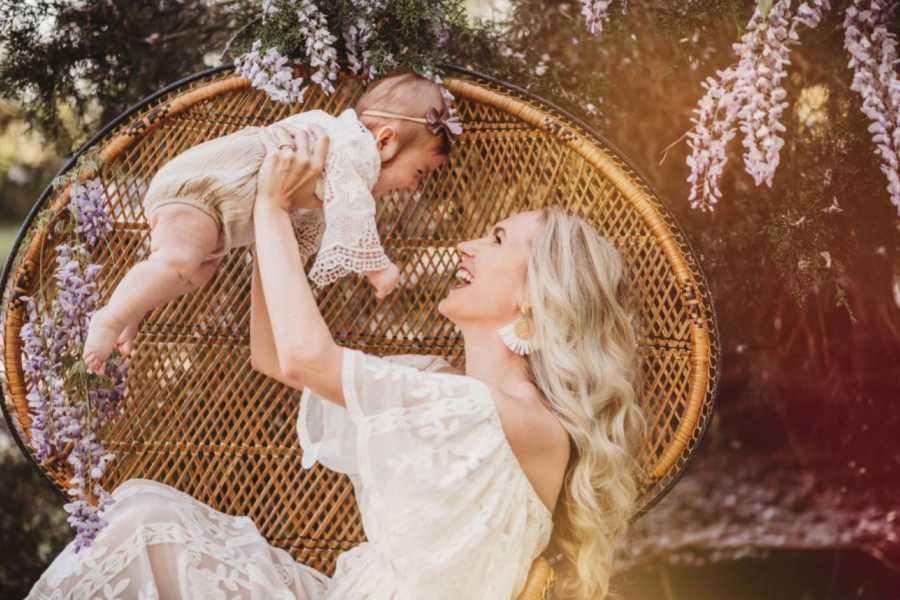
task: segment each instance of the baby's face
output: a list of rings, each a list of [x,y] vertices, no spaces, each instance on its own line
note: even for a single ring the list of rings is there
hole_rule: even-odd
[[[382,164],[379,177],[372,191],[374,197],[378,198],[396,190],[403,190],[414,191],[422,180],[446,161],[447,157],[432,148],[409,147],[402,151],[391,160]]]

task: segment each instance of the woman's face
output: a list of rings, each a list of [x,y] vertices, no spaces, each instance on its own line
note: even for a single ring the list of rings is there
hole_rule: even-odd
[[[515,214],[499,222],[490,228],[484,237],[462,242],[457,245],[460,260],[457,269],[470,273],[471,283],[464,284],[455,276],[448,294],[438,305],[439,312],[458,325],[474,323],[500,327],[514,320],[520,314],[519,306],[526,302],[525,290],[528,261],[531,249],[531,241],[540,229],[540,212],[536,210]]]

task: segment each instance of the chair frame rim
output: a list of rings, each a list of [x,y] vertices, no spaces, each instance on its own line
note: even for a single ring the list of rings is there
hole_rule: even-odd
[[[0,275],[0,297],[7,287],[23,243],[28,235],[36,218],[46,208],[45,203],[56,191],[53,181],[71,170],[82,156],[92,149],[112,131],[160,98],[187,85],[234,69],[234,65],[230,63],[203,70],[166,85],[137,102],[111,120],[86,142],[66,161],[40,195],[21,224]],[[673,214],[662,202],[662,198],[655,190],[650,179],[617,146],[580,118],[549,100],[516,85],[468,68],[446,64],[440,64],[446,72],[460,75],[471,81],[482,81],[512,92],[550,114],[563,117],[588,136],[593,138],[631,170],[658,201],[681,235],[681,239],[693,257],[697,256],[693,246]],[[683,465],[657,493],[631,516],[631,522],[636,521],[662,500],[682,477],[698,452],[710,422],[716,410],[722,357],[719,351],[719,365],[708,384],[709,417],[703,421],[696,433],[698,442],[686,452],[682,451]],[[0,385],[0,407],[11,434],[20,450],[62,499],[69,500],[65,491],[36,459],[31,449],[20,436],[16,425],[18,419],[11,414],[3,390]],[[720,338],[717,317],[710,288],[699,261],[695,259],[693,273],[700,283],[699,287],[711,310],[703,312],[709,324],[710,337],[718,347]]]

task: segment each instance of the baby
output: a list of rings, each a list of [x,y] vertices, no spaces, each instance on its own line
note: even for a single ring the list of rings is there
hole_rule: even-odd
[[[322,177],[315,188],[322,208],[296,208],[291,214],[304,263],[315,252],[317,257],[307,277],[320,288],[352,272],[363,274],[373,286],[379,299],[390,293],[399,280],[399,270],[383,252],[375,222],[375,199],[396,190],[414,190],[420,180],[447,160],[453,137],[463,131],[455,117],[451,118],[438,85],[415,74],[409,73],[375,81],[368,87],[355,106],[334,117],[318,109],[293,115],[275,123],[301,128],[318,124],[329,137],[330,144]],[[113,292],[107,304],[96,312],[90,323],[83,354],[88,370],[100,374],[114,347],[127,356],[141,320],[147,312],[208,283],[227,251],[254,243],[252,218],[259,170],[266,152],[257,127],[249,127],[191,148],[164,165],[152,179],[143,202],[151,230],[151,255],[128,271]]]

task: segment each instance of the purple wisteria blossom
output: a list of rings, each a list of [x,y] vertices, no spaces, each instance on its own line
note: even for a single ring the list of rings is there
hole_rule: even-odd
[[[335,89],[332,82],[336,80],[340,68],[338,62],[335,46],[336,38],[328,29],[327,19],[312,0],[302,0],[297,11],[299,23],[299,32],[304,36],[306,45],[306,55],[310,65],[315,70],[309,78],[315,83],[319,85],[325,94],[330,95],[334,93]]]
[[[824,11],[830,8],[828,0],[814,0],[801,4],[793,14],[788,0],[780,0],[772,6],[767,19],[758,21],[754,26],[755,35],[748,41],[753,45],[739,48],[739,71],[743,77],[740,87],[743,105],[738,116],[741,122],[740,129],[744,133],[743,144],[746,150],[743,156],[746,171],[752,176],[756,185],[772,186],[774,174],[780,161],[780,151],[785,142],[778,133],[785,131],[780,117],[788,104],[785,100],[787,93],[780,83],[787,76],[786,65],[790,64],[790,46],[797,45],[799,38],[797,30],[800,23],[811,29],[818,25]]]
[[[802,25],[812,28],[818,24],[824,11],[830,8],[829,0],[812,0],[803,3],[793,12],[790,8],[791,0],[777,0],[766,16],[757,6],[741,39],[732,46],[739,59],[737,65],[717,72],[718,78],[709,77],[701,85],[707,90],[694,112],[693,129],[686,134],[691,152],[687,159],[691,172],[687,180],[691,185],[689,200],[692,207],[710,211],[722,195],[718,183],[727,161],[726,146],[736,134],[735,127],[739,123],[744,136],[744,167],[758,185],[771,185],[784,141],[778,134],[785,129],[781,122],[781,115],[786,105],[786,93],[780,82],[786,76],[785,65],[789,64],[790,47],[798,42],[797,28]]]
[[[95,310],[99,297],[97,290],[96,278],[100,270],[99,265],[89,263],[89,253],[83,245],[72,245],[62,244],[57,249],[57,264],[54,274],[57,290],[55,300],[57,326],[67,332],[68,344],[63,350],[74,353],[78,352],[85,338],[89,321]]]
[[[76,531],[75,546],[76,552],[90,544],[105,523],[100,516],[112,499],[99,483],[115,454],[106,451],[95,435],[102,424],[121,413],[127,367],[121,357],[113,357],[107,363],[105,378],[88,377],[84,368],[78,369],[88,324],[98,302],[97,282],[100,266],[90,262],[88,247],[104,237],[111,229],[98,182],[74,187],[70,208],[76,218],[77,243],[57,245],[53,282],[54,292],[48,301],[48,286],[42,286],[39,297],[25,297],[27,321],[21,329],[23,368],[27,383],[27,398],[32,421],[30,431],[37,460],[43,462],[71,446],[67,459],[73,470],[68,493],[74,499],[63,507],[70,514],[67,520]]]
[[[854,71],[851,89],[859,93],[863,100],[862,111],[870,121],[868,129],[881,157],[881,169],[887,177],[889,197],[900,215],[900,153],[900,81],[894,67],[897,62],[897,41],[887,27],[891,23],[898,5],[894,2],[886,2],[882,0],[855,0],[845,13],[844,26],[844,45],[850,56],[849,66]]]
[[[718,183],[727,162],[726,146],[736,134],[735,124],[740,109],[733,86],[735,71],[730,68],[719,72],[719,81],[710,76],[700,84],[706,91],[694,111],[696,117],[692,118],[693,129],[687,133],[688,143],[692,153],[686,159],[691,172],[687,180],[691,185],[689,196],[690,207],[705,210],[712,210],[712,205],[722,197]]]
[[[76,552],[89,545],[106,523],[100,515],[113,501],[111,495],[103,489],[99,482],[108,464],[115,458],[114,454],[106,452],[102,444],[97,440],[93,431],[86,431],[75,439],[75,443],[66,461],[73,467],[73,477],[69,480],[72,485],[68,494],[75,499],[64,505],[64,509],[69,515],[67,521],[76,531],[75,546]],[[89,496],[94,496],[96,504],[89,502]]]
[[[352,0],[353,7],[362,13],[343,35],[347,52],[347,56],[349,67],[352,73],[364,75],[367,80],[373,79],[376,75],[376,68],[370,63],[371,53],[366,47],[375,34],[375,28],[372,22],[377,12],[385,8],[386,0]]]
[[[76,220],[76,231],[91,247],[95,245],[97,241],[113,230],[113,225],[104,200],[102,184],[99,178],[95,178],[83,185],[77,182],[73,185],[69,207]]]
[[[349,67],[352,73],[363,76],[370,81],[376,74],[376,69],[370,62],[370,52],[366,46],[374,34],[374,30],[370,23],[364,18],[360,18],[344,32],[344,39],[347,50]]]
[[[305,90],[303,78],[294,78],[292,69],[287,58],[283,56],[274,48],[269,48],[265,54],[261,54],[262,41],[256,40],[249,51],[235,60],[235,69],[238,74],[251,81],[252,87],[266,92],[273,101],[281,103],[286,103],[302,102]]]
[[[609,17],[609,8],[613,0],[582,0],[582,8],[581,13],[585,18],[586,25],[590,34],[598,34],[602,32],[603,24]]]
[[[386,5],[386,0],[351,0],[355,8],[371,13],[384,9]]]
[[[235,60],[235,69],[238,74],[250,80],[252,87],[265,91],[272,100],[282,103],[298,103],[303,101],[307,87],[302,77],[295,78],[289,60],[273,47],[262,53],[262,41],[256,40],[249,51]],[[330,95],[335,92],[334,82],[340,70],[335,43],[338,39],[329,31],[326,17],[312,0],[301,0],[295,11],[298,21],[298,32],[305,40],[305,52],[309,65],[314,69],[309,79],[314,83],[318,84],[325,94]],[[363,22],[351,27],[350,40],[345,33],[351,67],[356,63],[360,70],[375,73],[367,67],[368,56],[363,47],[371,36]],[[276,0],[264,0],[262,5],[264,17],[270,16],[280,9]]]
[[[22,361],[23,371],[29,384],[26,396],[32,421],[30,432],[37,459],[42,462],[61,449],[58,445],[52,420],[52,405],[62,405],[64,381],[62,376],[61,351],[66,342],[63,330],[56,327],[53,320],[44,316],[38,308],[36,299],[26,296],[23,300],[26,306],[27,321],[20,330],[20,337],[23,343],[22,350]]]

